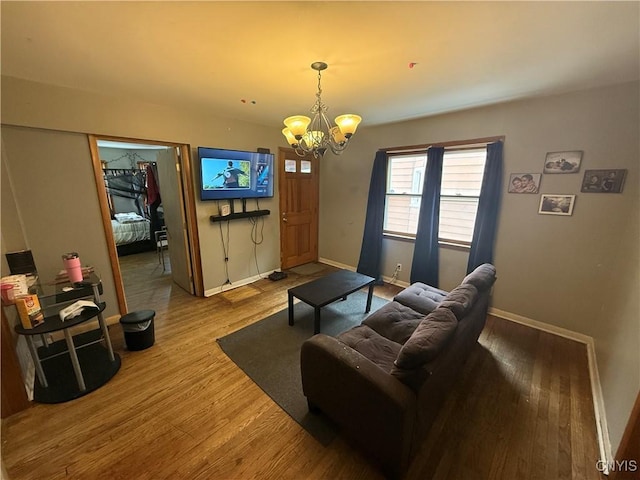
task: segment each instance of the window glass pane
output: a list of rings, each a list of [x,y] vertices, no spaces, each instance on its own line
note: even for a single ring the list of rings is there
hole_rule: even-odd
[[[389,161],[387,181],[387,193],[406,194],[421,194],[424,178],[424,174],[426,162],[426,154],[419,155],[409,155],[390,157]]]
[[[478,204],[478,198],[452,197],[441,197],[440,204],[440,212],[439,239],[454,240],[468,242],[472,241],[474,227]]]
[[[297,169],[297,162],[296,160],[292,160],[286,159],[285,162],[285,172],[294,173],[296,173]]]
[[[467,150],[452,150],[444,152],[443,173],[441,188],[439,239],[444,240],[471,243],[486,159],[486,147]],[[427,157],[426,153],[390,156],[387,180],[387,192],[384,221],[385,232],[403,233],[409,235],[416,235],[422,189],[427,161]]]
[[[384,222],[384,230],[392,232],[412,234],[415,235],[417,229],[418,217],[420,206],[420,196],[403,196],[390,195],[386,198]]]
[[[479,196],[480,192],[486,157],[486,148],[478,150],[472,150],[445,152],[443,164],[443,174],[441,186],[441,195],[462,196]]]
[[[300,169],[301,173],[311,173],[311,163],[310,161],[302,160],[301,161]]]

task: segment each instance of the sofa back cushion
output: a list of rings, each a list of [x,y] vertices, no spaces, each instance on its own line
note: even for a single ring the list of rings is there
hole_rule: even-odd
[[[483,292],[491,288],[496,279],[496,269],[492,264],[486,263],[479,266],[470,273],[463,279],[462,284],[472,284],[477,288],[479,292]]]
[[[454,314],[458,320],[461,320],[466,313],[473,305],[478,295],[478,290],[474,285],[469,283],[470,284],[462,284],[453,289],[444,299],[440,306],[450,309]]]
[[[404,369],[415,369],[435,358],[453,335],[457,327],[457,319],[451,310],[447,308],[437,308],[422,321],[411,336],[401,348],[394,363],[398,367]]]

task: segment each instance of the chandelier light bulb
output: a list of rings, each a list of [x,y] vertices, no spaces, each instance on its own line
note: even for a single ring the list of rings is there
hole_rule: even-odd
[[[317,130],[309,131],[305,133],[302,137],[302,139],[308,147],[313,148],[318,148],[322,145],[322,141],[324,136],[324,132]]]
[[[283,123],[289,128],[289,130],[293,135],[298,140],[302,138],[312,120],[308,117],[300,115],[297,115],[286,118]]]
[[[298,146],[298,141],[288,127],[287,127],[282,130],[283,134],[287,140],[290,145],[294,147],[294,148]]]
[[[335,122],[340,129],[344,136],[348,138],[352,136],[356,131],[357,127],[360,123],[362,119],[360,116],[353,114],[344,114],[336,117]]]

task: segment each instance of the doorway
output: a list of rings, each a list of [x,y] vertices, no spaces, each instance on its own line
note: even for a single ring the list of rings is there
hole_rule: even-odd
[[[286,269],[318,260],[318,222],[319,200],[319,162],[311,154],[304,157],[298,156],[292,148],[279,148],[279,202],[280,212],[281,268]]]
[[[166,267],[159,269],[171,277],[171,284],[175,284],[191,294],[202,296],[204,292],[199,251],[197,247],[198,237],[190,163],[189,146],[164,142],[89,135],[90,144],[104,227],[114,278],[120,313],[128,313],[126,292],[118,252],[129,245],[115,245],[124,240],[114,237],[114,211],[119,209],[138,208],[139,216],[143,217],[145,223],[139,222],[138,228],[145,228],[148,240],[138,242],[148,252],[147,257],[153,259],[155,254],[166,256]],[[114,209],[113,192],[104,185],[107,173],[119,174],[120,170],[108,168],[116,166],[129,167],[133,175],[145,178],[142,196],[133,195],[134,201],[121,196],[117,201],[127,206]],[[165,232],[158,251],[156,231]],[[114,161],[124,156],[125,165],[118,164]],[[159,192],[157,200],[154,194]]]

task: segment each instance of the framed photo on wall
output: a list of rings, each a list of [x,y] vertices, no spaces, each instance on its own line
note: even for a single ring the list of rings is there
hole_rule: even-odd
[[[564,151],[562,152],[550,152],[546,154],[543,173],[550,174],[577,173],[579,170],[583,152],[581,151]]]
[[[581,192],[590,193],[621,193],[622,191],[627,171],[626,169],[596,169],[592,170],[586,170],[584,176],[581,189]]]
[[[508,193],[531,193],[536,194],[538,193],[541,179],[541,174],[531,173],[516,173],[510,175],[508,189]]]
[[[555,194],[543,194],[542,193],[539,208],[538,214],[556,215],[571,216],[573,211],[575,200],[575,195]]]

